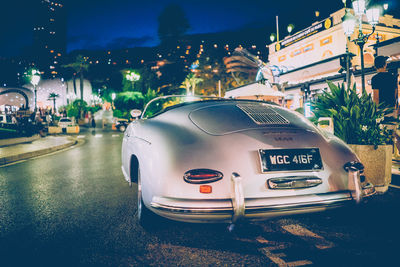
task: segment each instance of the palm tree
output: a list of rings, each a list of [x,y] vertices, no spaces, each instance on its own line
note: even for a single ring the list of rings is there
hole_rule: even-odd
[[[186,88],[188,95],[190,88],[192,92],[191,92],[193,96],[195,93],[195,89],[197,84],[203,81],[203,79],[201,78],[196,77],[194,73],[189,73],[186,77],[184,81],[182,83],[181,88]]]
[[[78,55],[75,60],[75,61],[69,64],[63,66],[66,68],[72,68],[76,73],[80,75],[80,92],[81,100],[83,100],[83,87],[84,77],[83,75],[84,71],[87,71],[89,67],[89,65],[87,62],[87,58],[81,55]],[[75,79],[75,75],[74,77],[74,84],[75,94],[76,92]]]
[[[181,83],[180,88],[182,88],[186,89],[186,94],[189,95],[191,85],[188,79],[186,77],[185,80]]]
[[[53,102],[53,113],[56,113],[56,100],[59,96],[60,98],[60,95],[53,92],[54,93],[50,93],[48,97],[48,100],[52,100]]]

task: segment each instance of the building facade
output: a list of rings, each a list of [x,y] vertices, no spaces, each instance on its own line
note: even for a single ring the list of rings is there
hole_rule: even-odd
[[[66,11],[63,2],[60,0],[41,0],[39,4],[38,12],[33,30],[33,48],[35,57],[34,60],[38,68],[44,77],[53,78],[58,76],[61,63],[62,63],[62,59],[66,52]]]
[[[353,73],[353,79],[356,83],[357,89],[361,89],[361,62],[361,52],[358,46],[352,42],[349,42],[344,32],[342,25],[342,18],[345,13],[345,9],[343,8],[321,21],[317,21],[307,28],[270,45],[269,46],[269,64],[275,75],[275,82],[284,85],[288,99],[288,107],[296,108],[291,106],[292,102],[301,103],[301,101],[291,101],[295,98],[300,98],[304,101],[305,96],[311,96],[328,87],[326,81],[331,80],[337,82],[343,82],[345,78],[345,70],[342,69],[343,61],[346,55],[346,45],[349,52],[353,54],[351,62]],[[379,23],[376,27],[375,32],[364,46],[364,64],[366,76],[366,86],[367,92],[371,92],[370,80],[375,71],[373,67],[374,57],[376,54],[373,44],[377,43],[377,38],[381,42],[400,36],[400,20],[386,14],[380,18]],[[372,32],[372,28],[364,16],[362,26],[362,31],[366,34]],[[358,30],[356,30],[351,37],[352,40],[357,38]]]

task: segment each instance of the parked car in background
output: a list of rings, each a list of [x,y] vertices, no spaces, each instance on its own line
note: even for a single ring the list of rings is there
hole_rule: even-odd
[[[127,119],[117,118],[116,118],[115,122],[115,126],[118,131],[124,132],[128,126],[129,122]]]
[[[315,212],[359,202],[375,192],[373,185],[364,181],[363,166],[357,157],[345,143],[334,136],[319,129],[301,114],[275,105],[260,101],[177,96],[155,98],[146,105],[141,118],[130,123],[125,132],[122,144],[122,171],[128,183],[138,183],[137,198],[137,211],[139,222],[144,226],[150,225],[157,221],[157,215],[174,220],[187,222],[206,223],[222,222],[233,223],[239,220],[263,220],[273,217]]]
[[[66,117],[62,117],[62,119],[61,117],[58,123],[58,126],[62,128],[66,128],[68,126],[74,126],[75,124],[75,122],[70,118]]]

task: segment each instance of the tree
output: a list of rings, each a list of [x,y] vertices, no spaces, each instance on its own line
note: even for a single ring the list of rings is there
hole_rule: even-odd
[[[185,78],[185,79],[182,83],[180,87],[181,88],[187,89],[186,90],[186,94],[189,95],[191,86],[191,82],[190,84],[189,79]]]
[[[180,37],[185,34],[190,27],[189,21],[186,17],[184,12],[180,6],[175,4],[170,4],[162,11],[158,18],[159,27],[158,28],[158,35],[161,41],[161,43],[168,46],[174,43]]]
[[[59,96],[60,98],[60,95],[53,92],[54,93],[50,93],[48,97],[48,100],[52,100],[53,102],[53,113],[56,113],[56,100]]]
[[[81,55],[78,55],[75,59],[75,61],[69,64],[63,66],[66,68],[72,68],[80,77],[80,97],[82,101],[83,99],[83,89],[84,75],[83,77],[84,72],[88,70],[89,66],[89,65],[87,62],[87,58]],[[76,92],[75,77],[74,79],[74,84],[75,94]]]
[[[189,89],[191,89],[191,94],[194,95],[195,95],[195,91],[196,87],[197,84],[203,81],[203,79],[201,78],[196,77],[194,73],[189,73],[186,77],[182,84],[188,85],[190,86],[186,87],[187,92],[189,92]]]

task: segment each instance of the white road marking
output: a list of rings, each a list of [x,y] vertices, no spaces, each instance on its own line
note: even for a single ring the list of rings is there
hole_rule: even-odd
[[[281,252],[277,252],[275,253],[271,252],[277,250],[282,250],[287,248],[289,244],[287,243],[272,241],[267,240],[263,237],[260,236],[255,239],[260,243],[265,244],[269,244],[270,246],[262,248],[257,249],[271,260],[271,261],[280,266],[301,266],[314,264],[311,261],[307,260],[291,261],[293,262],[286,262],[283,258],[287,257],[286,253]]]
[[[77,138],[80,139],[87,137],[84,135],[78,135]]]
[[[112,134],[112,137],[119,137],[121,135],[117,134]]]
[[[97,134],[96,133],[95,138],[100,138],[104,136],[101,134]]]
[[[260,251],[272,261],[276,264],[280,266],[299,266],[310,265],[314,264],[312,262],[307,260],[303,260],[288,262],[287,262],[281,258],[286,257],[286,254],[282,253],[272,253],[271,251],[279,249],[283,249],[287,247],[284,245],[279,245],[277,246],[272,247],[260,248],[259,251]]]
[[[291,224],[293,225],[287,225],[281,226],[283,229],[292,234],[296,236],[298,236],[304,240],[309,241],[310,237],[311,238],[316,242],[315,246],[319,249],[327,249],[331,248],[335,246],[332,242],[326,240],[322,237],[301,226],[296,224],[297,225]]]

